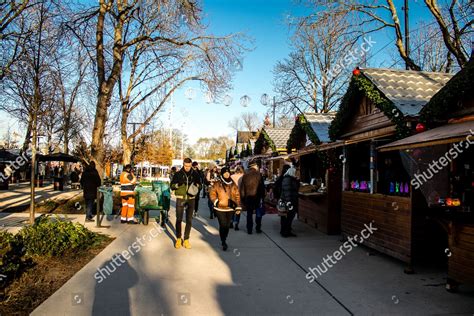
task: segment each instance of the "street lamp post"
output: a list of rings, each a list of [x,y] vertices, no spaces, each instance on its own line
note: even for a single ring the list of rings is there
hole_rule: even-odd
[[[275,123],[276,110],[276,106],[278,103],[276,102],[276,98],[277,97],[273,96],[272,101],[273,101],[271,107],[272,105],[273,123],[273,128],[275,128],[276,122]],[[261,98],[260,101],[262,105],[267,106],[268,106],[270,102],[268,94],[264,93]]]

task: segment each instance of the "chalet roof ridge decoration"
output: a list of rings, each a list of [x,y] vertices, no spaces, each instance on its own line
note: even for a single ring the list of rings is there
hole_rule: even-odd
[[[410,130],[406,125],[406,117],[417,117],[425,104],[427,104],[433,95],[446,84],[453,75],[451,74],[390,69],[382,68],[362,68],[359,75],[353,75],[350,82],[347,90],[341,101],[339,110],[329,129],[329,135],[331,140],[335,141],[341,136],[343,126],[352,118],[352,113],[355,109],[350,109],[350,101],[362,93],[396,125],[396,138],[398,139],[406,137],[410,135]],[[399,81],[399,85],[395,88],[387,82],[395,76],[402,78],[417,78],[418,82],[416,89],[418,89],[417,97],[410,96],[406,79]]]

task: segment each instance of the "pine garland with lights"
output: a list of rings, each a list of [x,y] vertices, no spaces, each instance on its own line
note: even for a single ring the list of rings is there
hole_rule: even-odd
[[[351,106],[351,101],[361,94],[366,95],[370,101],[388,117],[396,126],[396,139],[401,139],[410,135],[410,130],[407,126],[403,115],[394,104],[383,95],[370,80],[361,74],[352,76],[352,78],[346,93],[343,97],[338,111],[335,118],[329,128],[329,137],[334,141],[340,137],[344,128],[353,116],[354,111],[358,110],[356,106]]]
[[[472,97],[473,93],[474,73],[474,56],[469,61],[462,70],[452,77],[442,89],[437,92],[423,108],[420,114],[420,121],[431,126],[438,122],[442,123],[446,121],[452,113],[462,109],[463,102],[458,102],[462,100],[467,100]]]

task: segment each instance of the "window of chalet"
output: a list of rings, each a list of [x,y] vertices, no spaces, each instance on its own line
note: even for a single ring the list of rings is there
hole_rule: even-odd
[[[300,157],[300,178],[301,182],[307,183],[311,183],[311,179],[315,179],[317,183],[323,183],[326,187],[325,178],[325,174],[326,170],[323,166],[317,154],[313,153],[314,154],[308,154]]]
[[[410,178],[403,165],[399,151],[390,151],[388,152],[381,152],[377,153],[377,174],[375,181],[377,182],[376,191],[378,193],[389,195],[410,196]]]
[[[350,145],[346,147],[346,158],[344,186],[344,190],[347,191],[370,192],[370,142],[362,142],[356,144]]]

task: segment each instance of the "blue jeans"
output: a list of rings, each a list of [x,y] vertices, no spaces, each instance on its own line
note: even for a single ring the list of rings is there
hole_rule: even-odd
[[[208,205],[210,213],[210,217],[213,217],[214,213],[214,208],[213,204],[210,199],[209,197],[208,199]]]
[[[86,218],[92,219],[93,216],[92,211],[93,213],[95,199],[87,199],[85,200],[86,206]]]
[[[232,222],[236,224],[237,226],[240,222],[240,220],[241,214],[238,214],[238,215],[234,213],[233,217],[232,218]]]

